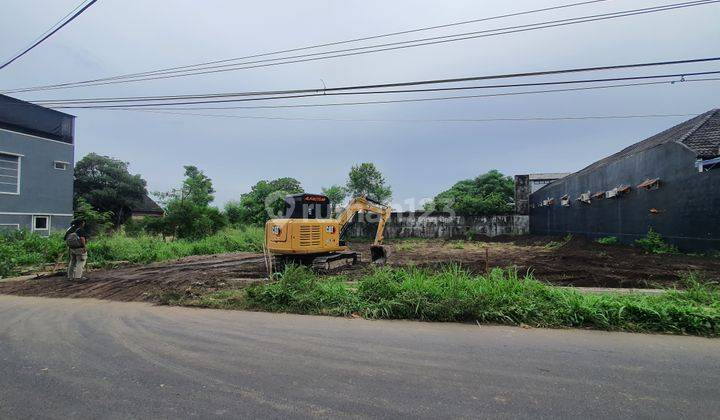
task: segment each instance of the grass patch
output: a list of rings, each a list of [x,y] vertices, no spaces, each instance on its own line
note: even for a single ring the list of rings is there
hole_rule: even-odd
[[[394,244],[395,248],[400,251],[413,251],[426,242],[425,240],[417,238],[407,238],[409,239],[398,240],[396,244]]]
[[[666,243],[663,239],[661,235],[650,228],[645,238],[642,238],[635,241],[636,245],[642,248],[647,252],[653,254],[675,254],[679,253],[677,247]]]
[[[609,236],[607,237],[603,237],[596,239],[596,242],[603,245],[617,245],[619,242],[618,238],[613,236]]]
[[[545,248],[553,250],[558,249],[564,246],[568,243],[573,239],[573,235],[569,234],[558,241],[551,241],[544,245]]]
[[[653,332],[707,336],[720,336],[720,290],[716,284],[700,282],[696,277],[688,276],[686,291],[673,290],[663,295],[591,295],[549,286],[535,280],[529,275],[522,277],[512,270],[495,269],[486,276],[473,275],[456,266],[449,266],[440,271],[418,269],[380,268],[359,279],[356,284],[350,285],[342,277],[320,278],[306,268],[290,266],[274,283],[249,286],[245,291],[218,292],[188,300],[185,304],[228,309],[248,309],[282,312],[343,316],[358,314],[369,319],[407,319],[448,322],[472,322],[557,328],[576,327],[618,331]]]
[[[180,258],[195,255],[205,255],[239,251],[258,252],[262,250],[263,229],[254,227],[248,227],[237,229],[229,229],[199,240],[178,240],[167,242],[156,236],[143,236],[133,237],[122,234],[100,237],[91,239],[88,248],[89,263],[103,266],[115,261],[128,261],[134,263],[146,263]],[[13,232],[0,237],[0,277],[6,277],[18,274],[24,268],[68,260],[67,250],[61,234],[55,234],[45,237],[26,232]]]

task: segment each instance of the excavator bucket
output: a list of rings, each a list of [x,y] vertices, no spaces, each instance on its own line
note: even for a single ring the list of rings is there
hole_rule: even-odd
[[[388,254],[386,248],[381,245],[372,245],[370,249],[371,253],[371,260],[373,264],[379,265],[383,265],[386,263]]]

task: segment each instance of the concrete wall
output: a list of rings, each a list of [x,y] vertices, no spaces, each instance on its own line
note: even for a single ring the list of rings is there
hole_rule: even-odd
[[[385,238],[404,238],[408,237],[431,238],[443,238],[447,239],[486,236],[492,237],[500,235],[520,235],[529,233],[529,217],[520,215],[469,216],[453,215],[442,213],[406,212],[404,213],[392,213],[391,217],[386,226],[385,233]],[[377,218],[370,214],[361,216],[357,217],[349,233],[351,237],[375,237]]]
[[[524,174],[526,175],[515,175],[515,212],[520,215],[529,215],[529,199],[531,192],[530,179],[530,175]]]
[[[682,250],[703,250],[720,249],[720,169],[699,173],[695,166],[695,153],[679,143],[670,142],[615,161],[591,171],[576,173],[550,184],[530,196],[531,233],[546,235],[564,235],[569,233],[584,236],[591,239],[607,236],[614,236],[624,243],[630,244],[642,237],[652,228]],[[631,186],[630,192],[617,198],[594,199],[588,204],[576,201],[580,194],[609,190],[621,185]],[[660,178],[660,188],[653,190],[637,188],[638,183],[654,178]],[[567,193],[570,197],[569,206],[561,206],[560,198]],[[554,197],[554,204],[544,207],[541,201]]]
[[[0,129],[0,152],[20,155],[20,194],[0,194],[0,225],[4,229],[10,228],[17,224],[22,228],[32,230],[32,216],[49,216],[51,230],[62,230],[66,229],[72,216],[74,149],[74,145],[26,134]],[[67,168],[63,170],[55,169],[54,161],[68,162]]]

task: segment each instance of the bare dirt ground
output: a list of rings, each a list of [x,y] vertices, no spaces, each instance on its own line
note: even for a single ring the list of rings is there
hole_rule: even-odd
[[[174,292],[181,293],[193,293],[200,290],[209,291],[226,288],[240,288],[262,280],[266,275],[265,263],[262,254],[250,253],[230,253],[210,256],[196,256],[175,260],[108,270],[98,270],[87,273],[88,280],[84,282],[75,282],[59,276],[13,281],[0,281],[0,294],[9,294],[27,296],[86,298],[94,298],[124,301],[138,301],[151,300],[160,293]]]
[[[677,284],[687,272],[698,272],[704,279],[720,280],[720,258],[686,255],[649,255],[634,247],[603,245],[580,238],[575,238],[561,246],[554,248],[547,245],[552,241],[562,241],[562,238],[550,237],[527,236],[523,237],[503,237],[473,241],[410,240],[390,242],[389,264],[393,266],[417,266],[432,267],[450,263],[457,263],[475,273],[484,273],[486,265],[486,249],[488,267],[516,267],[521,275],[530,271],[537,279],[557,285],[591,287],[636,288],[663,287]],[[354,249],[369,249],[369,244],[362,244]]]
[[[645,288],[677,285],[684,274],[692,270],[708,280],[720,280],[720,258],[683,255],[648,255],[633,247],[621,246],[606,246],[576,238],[558,247],[547,246],[549,242],[561,239],[545,237],[491,238],[483,241],[406,240],[388,241],[389,265],[399,267],[415,266],[424,267],[437,267],[450,263],[457,263],[475,273],[483,273],[487,267],[516,267],[521,274],[531,271],[537,279],[558,285],[571,286],[625,288]],[[73,282],[59,276],[20,280],[0,281],[0,294],[53,297],[85,297],[126,301],[152,300],[164,293],[194,294],[209,291],[240,288],[253,283],[265,281],[267,274],[262,254],[250,253],[234,253],[212,256],[197,256],[171,261],[106,270],[96,270],[88,273],[89,281],[81,283]],[[365,262],[339,272],[354,278],[359,277],[369,269],[369,264]],[[369,243],[353,243],[353,249],[361,252],[363,261],[369,261]]]

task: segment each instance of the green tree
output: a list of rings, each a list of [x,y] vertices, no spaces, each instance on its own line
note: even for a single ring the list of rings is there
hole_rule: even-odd
[[[74,174],[74,186],[75,202],[81,197],[96,210],[102,213],[111,212],[113,224],[118,227],[129,218],[132,208],[141,202],[146,190],[146,182],[138,175],[131,175],[128,170],[129,163],[106,156],[90,153],[76,164]]]
[[[112,215],[108,212],[101,212],[96,210],[82,197],[77,196],[74,201],[74,219],[83,219],[86,223],[85,230],[90,235],[102,234],[112,227]]]
[[[164,218],[160,221],[155,221],[147,227],[156,232],[174,236],[178,238],[191,238],[196,239],[211,235],[227,225],[227,217],[216,208],[208,205],[214,200],[212,182],[204,173],[194,166],[185,166],[185,177],[182,187],[160,195],[161,201],[166,203],[165,209],[166,213]]]
[[[433,211],[444,211],[451,209],[461,214],[474,215],[485,215],[506,213],[513,211],[514,187],[514,182],[511,177],[507,177],[498,171],[494,169],[473,179],[461,180],[448,190],[441,192],[431,202],[426,204],[425,209]]]
[[[212,181],[204,173],[194,166],[184,166],[185,172],[185,179],[183,182],[183,195],[189,200],[195,204],[201,206],[208,206],[214,199],[214,193],[215,191],[212,186]]]
[[[236,203],[229,203],[229,207],[226,205],[226,213],[233,224],[244,224],[263,225],[270,217],[269,210],[271,214],[280,214],[284,208],[284,197],[287,195],[303,193],[304,191],[299,181],[293,178],[286,177],[270,181],[262,180],[257,183],[252,187],[250,192],[241,195],[240,201]]]
[[[322,187],[322,193],[329,198],[333,211],[340,205],[341,205],[345,198],[347,197],[348,193],[347,189],[345,187],[338,185],[333,185],[327,188]]]
[[[244,214],[244,210],[240,202],[236,200],[225,203],[224,213],[228,220],[231,225],[237,226],[242,225],[243,221]]]
[[[366,196],[379,202],[385,203],[391,199],[392,195],[391,187],[387,185],[383,176],[373,163],[363,163],[351,168],[346,186],[347,190],[351,197]]]

